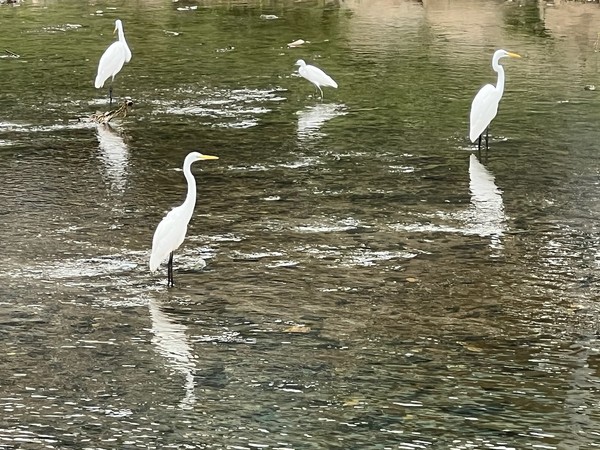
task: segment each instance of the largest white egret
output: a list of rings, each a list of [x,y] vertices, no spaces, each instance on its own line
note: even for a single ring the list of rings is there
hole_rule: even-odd
[[[298,72],[301,76],[309,81],[316,86],[319,90],[321,95],[321,99],[323,99],[323,92],[320,86],[337,88],[338,84],[328,75],[323,71],[315,66],[306,64],[304,60],[300,59],[294,64],[299,66]]]
[[[486,131],[486,149],[488,144],[487,128],[497,114],[499,103],[502,97],[504,90],[505,75],[503,67],[499,64],[499,60],[504,57],[520,58],[520,55],[500,49],[495,52],[492,59],[492,69],[498,73],[496,87],[489,83],[481,88],[474,98],[471,106],[470,117],[470,140],[474,143],[478,138],[478,149],[481,149],[481,140],[483,132]]]
[[[187,195],[183,204],[172,209],[162,220],[157,227],[153,237],[152,250],[149,265],[152,272],[156,271],[161,263],[168,258],[168,279],[167,286],[173,286],[173,253],[183,242],[187,231],[187,227],[193,213],[196,201],[196,182],[191,170],[191,165],[195,162],[201,160],[215,160],[219,157],[209,155],[205,155],[198,152],[191,152],[186,156],[183,166],[183,170],[188,186]]]
[[[115,22],[115,28],[114,32],[118,32],[118,40],[113,43],[106,49],[99,62],[97,75],[95,81],[95,88],[102,88],[109,77],[112,77],[109,92],[110,104],[112,104],[112,83],[117,73],[122,69],[123,65],[131,60],[132,54],[125,39],[123,28],[121,20],[117,19]]]

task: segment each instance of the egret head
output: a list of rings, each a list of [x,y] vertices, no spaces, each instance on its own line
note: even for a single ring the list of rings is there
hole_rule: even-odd
[[[208,155],[203,154],[199,152],[192,152],[188,154],[186,158],[186,162],[189,161],[191,165],[191,163],[201,160],[213,160],[220,159],[216,156]]]
[[[114,35],[120,28],[122,31],[122,23],[120,19],[117,19],[115,22],[115,28],[113,32]]]
[[[298,66],[305,66],[306,64],[304,60],[300,59],[296,61],[295,65]]]
[[[516,58],[520,58],[522,57],[518,54],[506,51],[506,50],[501,49],[499,50],[498,50],[494,53],[493,60],[497,61],[501,58],[506,57]]]

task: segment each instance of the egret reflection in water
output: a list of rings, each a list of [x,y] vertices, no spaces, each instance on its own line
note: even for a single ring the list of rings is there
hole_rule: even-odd
[[[153,335],[152,342],[155,346],[158,352],[166,359],[168,367],[182,375],[184,379],[183,385],[185,392],[183,399],[179,402],[179,407],[183,409],[187,409],[192,407],[196,401],[196,397],[195,392],[196,382],[194,377],[196,369],[191,347],[186,334],[187,326],[176,322],[169,317],[169,315],[162,311],[159,304],[156,300],[151,299],[149,302],[149,309],[152,322],[152,331]]]
[[[99,124],[97,127],[97,136],[99,143],[100,154],[99,157],[103,164],[105,177],[109,180],[113,190],[122,191],[126,185],[129,160],[129,149],[122,136],[113,128],[107,124]]]
[[[500,238],[503,234],[506,228],[506,219],[502,196],[502,191],[497,187],[494,176],[478,159],[475,154],[470,154],[469,172],[470,182],[471,204],[467,214],[468,221],[473,233],[482,236],[489,236],[491,239],[491,246],[494,247],[501,245]]]
[[[346,115],[343,104],[316,104],[318,105],[308,107],[301,111],[297,111],[298,119],[298,139],[301,140],[317,138],[324,136],[324,134],[319,130],[324,123],[338,116]]]
[[[460,234],[466,236],[473,236],[490,237],[490,246],[495,249],[502,248],[501,238],[506,230],[506,219],[501,191],[496,185],[494,175],[480,162],[475,154],[471,154],[469,164],[469,175],[470,203],[467,208],[454,213],[440,213],[422,215],[420,220],[410,223],[401,223],[392,225],[393,229],[416,233],[423,232],[428,233],[435,232]]]

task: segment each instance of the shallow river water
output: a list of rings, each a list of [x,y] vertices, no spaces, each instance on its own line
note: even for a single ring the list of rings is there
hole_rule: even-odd
[[[457,0],[235,1],[27,1],[18,5],[0,5],[0,219],[0,449],[30,449],[587,449],[600,447],[600,266],[598,223],[600,170],[598,89],[600,9],[596,4]],[[187,187],[180,168],[186,154],[195,149],[221,158],[194,164],[199,199],[184,243],[175,255],[175,288],[166,288],[166,267],[151,275],[148,264],[153,231],[165,212],[182,201]],[[107,90],[93,87],[99,57],[113,39],[114,18],[122,19],[133,58],[114,79],[116,101],[129,97],[136,103],[129,115],[108,127],[77,120],[108,109]],[[489,62],[497,47],[520,53],[523,59],[503,60],[507,81],[500,110],[490,129],[490,149],[479,155],[467,139],[469,103],[481,85],[496,81]],[[325,88],[322,102],[309,82],[294,74],[299,57],[322,68],[340,84],[338,89]],[[296,48],[286,45],[300,38],[308,42]]]

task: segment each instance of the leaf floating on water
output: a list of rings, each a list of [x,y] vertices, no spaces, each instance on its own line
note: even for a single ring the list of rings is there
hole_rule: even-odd
[[[163,30],[165,34],[173,36],[178,36],[182,33],[178,32],[170,31],[167,30]]]
[[[483,350],[482,348],[471,345],[465,345],[464,348],[471,352],[475,352],[478,353],[483,352]]]
[[[297,40],[287,44],[287,46],[291,48],[298,47],[306,43],[310,43],[307,41],[302,40],[304,39],[299,39]]]
[[[595,85],[585,85],[584,88],[584,90],[593,91],[597,90]]]
[[[361,404],[361,399],[359,398],[353,398],[346,400],[342,405],[342,406],[347,407],[352,407],[357,406]]]
[[[413,277],[408,277],[407,276],[406,281],[410,283],[414,283],[420,281],[417,278]]]
[[[271,14],[262,14],[261,13],[260,18],[266,20],[271,20],[278,19],[279,17],[275,15]]]
[[[474,345],[469,344],[462,342],[458,342],[459,346],[460,345],[467,350],[471,352],[480,353],[484,351],[483,349]]]
[[[292,325],[292,326],[285,328],[283,331],[287,333],[309,333],[311,330],[311,328],[307,326],[303,325]]]

